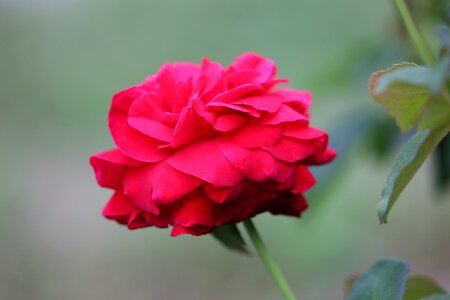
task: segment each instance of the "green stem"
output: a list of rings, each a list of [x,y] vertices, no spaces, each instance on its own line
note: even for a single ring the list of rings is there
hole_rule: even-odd
[[[395,0],[396,5],[398,9],[403,22],[412,40],[414,45],[416,48],[419,55],[423,62],[429,66],[435,65],[436,61],[435,57],[433,53],[425,40],[421,35],[418,29],[413,20],[406,4],[404,0]]]
[[[244,225],[255,248],[266,267],[272,276],[274,280],[278,286],[285,300],[297,300],[283,276],[278,267],[270,257],[268,252],[258,232],[251,219],[247,219],[249,220],[244,221]]]

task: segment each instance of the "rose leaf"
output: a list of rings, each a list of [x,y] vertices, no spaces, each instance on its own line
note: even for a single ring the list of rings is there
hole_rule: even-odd
[[[404,63],[392,66],[391,68],[373,74],[369,81],[369,85],[372,96],[375,101],[385,106],[389,113],[396,121],[402,131],[407,131],[415,126],[416,122],[419,121],[421,128],[431,129],[433,127],[437,127],[443,123],[442,119],[449,119],[450,103],[449,105],[450,97],[444,87],[447,79],[450,66],[450,57],[448,56],[441,59],[437,66],[433,69],[425,67],[421,67],[411,63]]]
[[[347,300],[401,300],[403,297],[409,271],[409,267],[405,262],[397,260],[385,258],[380,258],[367,271],[360,276],[353,285]]]
[[[387,216],[400,194],[426,159],[437,145],[447,134],[450,129],[450,121],[447,124],[438,128],[431,130],[421,130],[415,133],[407,143],[402,148],[387,178],[385,186],[382,192],[382,199],[378,204],[378,215],[381,223],[387,223]]]
[[[369,85],[373,99],[385,107],[390,115],[394,118],[401,130],[405,132],[414,127],[420,116],[423,107],[430,98],[431,95],[425,84],[432,72],[429,68],[423,68],[411,63],[404,63],[395,65],[388,69],[377,72],[372,75],[369,81]]]
[[[428,129],[432,129],[443,126],[446,123],[450,122],[450,106],[449,102],[442,98],[434,98],[428,102],[423,110],[422,114],[419,121],[419,126],[418,126],[420,130]]]

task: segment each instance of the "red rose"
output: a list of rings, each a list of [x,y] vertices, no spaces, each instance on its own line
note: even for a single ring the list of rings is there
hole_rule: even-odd
[[[218,63],[204,59],[201,65],[186,63],[165,64],[156,75],[151,75],[142,83],[122,91],[113,96],[109,117],[109,127],[117,149],[94,155],[90,160],[99,185],[116,191],[103,210],[103,216],[134,229],[150,226],[164,227],[173,226],[172,237],[184,234],[203,235],[224,224],[239,222],[266,211],[276,214],[298,216],[307,206],[303,193],[313,186],[315,181],[307,165],[328,163],[335,155],[334,151],[327,147],[328,137],[324,131],[310,127],[308,109],[312,100],[309,92],[275,87],[286,80],[276,78],[276,68],[273,61],[253,53],[247,53],[238,57],[232,65],[225,69]]]

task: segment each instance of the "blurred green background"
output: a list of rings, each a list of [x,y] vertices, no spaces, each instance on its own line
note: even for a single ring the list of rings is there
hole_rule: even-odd
[[[227,250],[209,236],[171,238],[168,230],[148,229],[131,232],[101,217],[100,211],[112,192],[98,187],[88,161],[89,155],[114,147],[107,128],[107,114],[112,94],[140,81],[166,61],[200,61],[203,55],[228,65],[239,53],[252,50],[274,59],[278,64],[280,76],[291,79],[290,87],[311,89],[315,97],[312,113],[312,123],[332,132],[339,131],[332,141],[344,149],[340,157],[348,159],[336,164],[338,171],[313,190],[310,199],[311,209],[300,219],[262,215],[255,220],[270,250],[296,292],[303,300],[342,299],[342,283],[349,274],[366,269],[377,256],[391,256],[410,261],[413,273],[431,274],[443,286],[450,290],[450,201],[437,201],[449,198],[449,192],[437,194],[433,189],[431,160],[424,166],[403,194],[391,215],[389,224],[381,226],[377,220],[375,207],[396,149],[381,158],[369,151],[377,145],[376,135],[364,134],[361,140],[354,141],[355,133],[366,125],[364,113],[384,115],[384,111],[370,100],[367,89],[367,80],[371,72],[407,59],[410,54],[398,34],[393,6],[390,1],[360,1],[354,0],[250,1],[165,0],[149,1],[93,0],[0,0],[0,299],[129,299],[185,299],[279,299],[278,291],[256,255],[243,256]],[[351,124],[357,117],[362,123]]]

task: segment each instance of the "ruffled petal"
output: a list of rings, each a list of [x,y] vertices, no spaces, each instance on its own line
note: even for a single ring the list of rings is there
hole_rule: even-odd
[[[223,77],[223,69],[221,65],[216,62],[212,62],[207,58],[205,57],[202,62],[201,70],[202,74],[198,81],[198,92],[202,97],[204,99],[210,100],[211,98],[219,93],[223,92],[224,88]]]
[[[261,113],[257,111],[257,110],[253,108],[248,106],[246,107],[239,105],[217,102],[210,102],[207,106],[208,111],[214,112],[218,114],[240,113],[244,113],[250,116],[255,117],[257,118],[261,116]]]
[[[177,112],[186,104],[190,93],[192,93],[192,82],[196,82],[201,74],[200,66],[190,63],[175,63],[171,64],[164,64],[157,75],[156,81],[159,85],[159,92],[165,100],[165,101],[171,112]]]
[[[283,126],[284,130],[283,135],[287,137],[289,137],[301,140],[310,140],[314,139],[323,138],[327,135],[326,132],[322,131],[322,130],[311,127],[306,127],[299,124],[291,123],[287,123]]]
[[[114,193],[114,194],[104,208],[101,214],[108,219],[113,220],[128,227],[128,229],[132,230],[150,226],[156,226],[160,228],[168,227],[168,220],[163,217],[152,215],[148,213],[142,211],[131,203],[127,197],[119,190]]]
[[[162,160],[170,154],[165,150],[159,149],[160,142],[140,132],[129,125],[128,120],[128,115],[130,107],[134,101],[143,95],[141,89],[133,87],[113,95],[111,108],[109,112],[109,127],[114,141],[120,150],[129,156],[137,160],[148,162],[154,162]]]
[[[243,180],[242,175],[235,170],[219,149],[215,140],[211,140],[191,145],[179,151],[167,160],[168,163],[176,169],[180,171],[202,179],[215,185],[221,187],[228,187],[233,186]]]
[[[196,193],[192,193],[186,198],[176,214],[175,221],[175,226],[171,234],[173,236],[189,233],[194,235],[199,234],[205,234],[211,231],[214,227],[214,218],[213,218],[215,206],[201,191]]]
[[[175,224],[171,232],[171,236],[174,237],[187,234],[195,236],[199,236],[204,235],[188,227],[184,227],[183,225]]]
[[[226,139],[229,143],[233,143],[243,147],[253,148],[257,147],[270,146],[274,146],[281,137],[283,133],[283,129],[279,126],[261,125],[263,124],[252,123],[228,135],[226,135]]]
[[[171,142],[173,139],[173,128],[165,125],[159,122],[147,119],[140,117],[128,117],[128,121],[131,126],[137,130],[153,138],[166,142]]]
[[[167,228],[169,225],[169,220],[166,216],[162,215],[154,215],[150,213],[144,212],[139,210],[135,210],[131,216],[127,224],[128,229],[132,230],[150,226],[155,226],[159,228]]]
[[[175,169],[164,161],[155,165],[151,165],[141,168],[128,171],[125,178],[125,191],[136,205],[147,211],[154,212],[154,206],[158,207],[158,204],[168,204],[180,199],[201,185],[204,182],[200,179],[179,171]]]
[[[295,174],[295,184],[292,190],[293,193],[304,193],[309,190],[309,189],[315,185],[316,181],[313,175],[309,170],[306,165],[300,165],[296,167]]]
[[[208,183],[207,183],[202,186],[203,190],[208,197],[213,201],[218,203],[222,203],[226,201],[229,197],[232,191],[232,188],[226,187],[220,187],[220,188]]]
[[[127,226],[129,230],[134,230],[151,226],[154,225],[145,217],[145,213],[138,210],[134,210],[130,217],[128,221]]]
[[[328,147],[325,151],[321,152],[320,152],[309,158],[308,157],[307,163],[310,164],[316,165],[320,165],[328,163],[335,158],[337,154],[335,150],[331,148]]]
[[[164,113],[168,111],[168,107],[159,94],[156,94],[154,91],[149,93],[145,93],[140,96],[133,101],[130,106],[128,110],[128,117],[139,117],[156,121],[163,123],[165,122],[165,117]]]
[[[275,113],[267,116],[261,119],[261,123],[264,124],[268,124],[275,125],[286,122],[297,122],[301,124],[306,125],[310,122],[309,121],[308,117],[286,105],[282,105],[279,110]]]
[[[192,99],[191,103],[184,108],[181,112],[178,122],[175,128],[173,141],[169,146],[176,148],[187,145],[210,138],[215,134],[215,131],[211,124],[201,117],[194,108],[197,102],[201,101],[197,98]]]
[[[222,203],[242,199],[246,199],[252,197],[256,195],[258,191],[257,187],[252,182],[245,181],[232,187],[217,187],[211,184],[207,183],[202,186],[202,189],[209,198],[213,201],[217,203]]]
[[[286,180],[293,172],[293,167],[276,159],[268,152],[258,149],[249,149],[237,146],[231,143],[220,141],[218,144],[220,149],[232,166],[248,179],[258,182],[270,179],[278,181]]]
[[[131,215],[135,209],[135,207],[125,196],[122,191],[118,190],[113,195],[105,206],[102,211],[102,215],[108,219],[114,220],[121,224],[127,224],[129,219]]]
[[[144,211],[152,213],[158,215],[160,212],[160,205],[152,200],[153,185],[150,181],[150,177],[154,168],[155,168],[155,164],[151,164],[140,168],[129,169],[126,173],[124,177],[124,192],[127,197],[135,206]]]
[[[259,74],[254,80],[254,82],[262,83],[270,79],[276,75],[276,67],[273,61],[267,58],[261,56],[255,53],[249,52],[243,54],[236,58],[235,62],[229,68],[234,71],[239,71],[250,70],[258,72]]]
[[[326,146],[326,139],[319,139],[303,141],[297,140],[290,138],[281,138],[277,144],[271,147],[262,147],[266,150],[279,159],[289,162],[294,162],[308,158],[308,157],[324,150]]]
[[[225,77],[226,84],[229,89],[239,86],[255,82],[259,75],[259,72],[251,70],[245,70],[241,71],[237,71],[229,74]]]
[[[263,95],[261,96],[254,96],[241,98],[233,101],[231,104],[236,105],[243,105],[252,107],[257,110],[272,113],[274,113],[278,111],[281,105],[281,98],[277,96]]]
[[[252,95],[261,93],[262,89],[260,85],[256,84],[245,84],[232,89],[230,89],[226,91],[215,96],[210,103],[207,104],[207,106],[212,105],[214,102],[217,106],[217,103],[230,103],[247,95],[252,94]]]
[[[307,210],[308,204],[306,200],[302,194],[296,194],[294,195],[288,195],[279,197],[270,204],[269,211],[273,214],[280,214],[297,217],[300,217],[302,211]]]
[[[281,88],[283,89],[278,89],[272,92],[272,94],[274,94],[283,98],[283,103],[287,103],[288,104],[295,109],[301,112],[306,112],[309,107],[311,106],[312,102],[312,96],[310,92],[308,91],[302,91],[291,89],[285,88]]]
[[[94,170],[97,181],[100,186],[113,189],[118,189],[122,187],[123,183],[123,177],[126,170],[128,166],[138,166],[142,164],[142,163],[131,158],[123,154],[120,150],[115,149],[93,155],[90,159],[90,163]]]
[[[195,81],[193,82],[197,81],[202,74],[202,70],[200,65],[194,63],[184,62],[176,62],[171,64],[170,63],[172,73],[175,80],[178,84],[186,82],[190,80]]]
[[[249,198],[237,205],[238,211],[236,211],[234,215],[232,220],[235,222],[239,222],[253,217],[258,214],[269,210],[271,204],[273,200],[278,198],[278,195],[279,194],[265,191],[261,191],[253,197]]]
[[[249,117],[237,114],[232,114],[228,115],[224,115],[218,116],[214,123],[214,128],[217,130],[224,132],[235,130],[243,126],[249,122]]]

